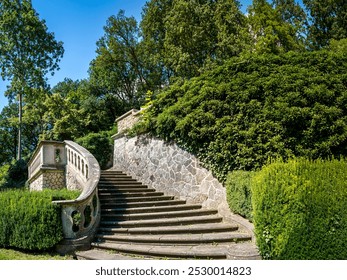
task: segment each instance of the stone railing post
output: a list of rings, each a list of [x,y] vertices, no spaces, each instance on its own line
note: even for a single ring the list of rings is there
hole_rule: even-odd
[[[29,178],[30,190],[42,190],[47,188],[50,189],[61,189],[65,187],[65,177],[64,173],[66,162],[66,155],[64,145],[64,143],[56,141],[41,141],[38,146],[28,164],[28,172]]]

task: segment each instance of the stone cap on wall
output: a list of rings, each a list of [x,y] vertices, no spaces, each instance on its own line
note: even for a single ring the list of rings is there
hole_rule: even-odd
[[[135,109],[132,109],[116,119],[116,120],[118,131],[116,135],[112,136],[112,138],[116,138],[120,135],[123,135],[125,131],[132,128],[139,120],[143,109],[139,110]]]
[[[131,110],[127,112],[121,116],[116,119],[117,124],[120,120],[121,121],[126,118],[132,115],[133,116],[137,116],[139,115],[141,110],[133,109],[131,109]]]

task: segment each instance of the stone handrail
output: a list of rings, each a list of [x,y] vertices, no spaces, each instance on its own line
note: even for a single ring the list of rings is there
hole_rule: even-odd
[[[46,187],[51,188],[55,188],[55,186],[45,186],[48,176],[57,165],[59,158],[59,164],[64,166],[63,174],[65,186],[71,190],[81,190],[79,197],[73,200],[65,200],[53,201],[54,204],[61,206],[62,210],[61,214],[63,227],[64,239],[62,243],[57,247],[60,252],[67,252],[79,248],[89,246],[100,220],[100,206],[97,188],[101,173],[99,164],[93,155],[83,147],[71,141],[58,142],[54,141],[42,141],[39,145],[29,163],[29,181],[31,190],[39,190]],[[57,152],[57,146],[59,146],[59,152]]]
[[[100,219],[100,206],[98,196],[97,187],[100,177],[100,167],[94,156],[84,148],[77,144],[71,141],[64,141],[66,149],[67,164],[66,165],[66,184],[69,189],[79,189],[83,191],[78,198],[73,200],[54,201],[54,203],[62,206],[62,216],[64,235],[65,238],[74,239],[81,239],[88,238],[93,235]]]

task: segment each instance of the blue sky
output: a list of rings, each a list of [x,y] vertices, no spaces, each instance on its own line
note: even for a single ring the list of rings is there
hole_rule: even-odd
[[[147,0],[32,0],[33,7],[39,15],[41,19],[45,20],[49,31],[54,33],[56,40],[63,41],[65,51],[64,56],[60,64],[60,69],[53,77],[49,77],[49,83],[52,87],[67,77],[74,80],[88,78],[88,73],[89,64],[95,57],[96,43],[104,34],[103,29],[108,18],[112,15],[116,15],[120,9],[125,10],[126,16],[133,16],[140,22],[142,9]],[[6,89],[6,83],[0,79],[0,110],[9,103],[4,96],[4,92]],[[243,11],[251,2],[251,0],[241,0],[240,2],[243,6]]]

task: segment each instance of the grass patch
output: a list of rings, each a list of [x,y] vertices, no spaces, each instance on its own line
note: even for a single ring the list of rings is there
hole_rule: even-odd
[[[37,253],[20,251],[12,249],[0,249],[0,260],[72,260],[73,256],[70,255],[62,256],[53,252],[47,252],[41,253],[43,252]]]

